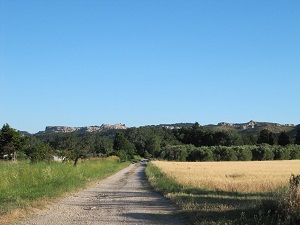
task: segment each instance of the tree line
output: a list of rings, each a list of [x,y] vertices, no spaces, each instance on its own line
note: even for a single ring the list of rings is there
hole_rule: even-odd
[[[206,146],[196,147],[193,145],[181,145],[167,146],[161,149],[157,154],[157,158],[165,160],[176,161],[189,161],[193,162],[200,161],[252,161],[275,160],[283,160],[300,159],[300,145],[289,145],[283,146],[277,145],[261,144],[259,145],[230,146]]]
[[[190,161],[208,161],[233,160],[245,160],[289,159],[293,159],[298,157],[296,153],[291,150],[291,148],[298,149],[297,145],[300,145],[300,128],[297,129],[296,135],[292,136],[288,133],[284,132],[277,134],[271,132],[267,129],[263,129],[258,133],[251,134],[241,133],[234,130],[221,130],[217,131],[206,127],[201,127],[197,122],[191,127],[183,127],[179,129],[168,129],[164,127],[152,126],[135,127],[124,130],[110,130],[105,132],[85,133],[50,133],[30,135],[23,135],[19,132],[5,123],[0,131],[0,158],[16,160],[17,156],[20,159],[29,159],[33,162],[44,160],[50,160],[53,155],[59,156],[63,156],[75,162],[80,158],[89,157],[103,157],[111,155],[118,155],[123,161],[133,159],[136,155],[139,156],[149,158],[153,157],[171,160]],[[258,157],[257,149],[266,155]],[[281,152],[285,152],[286,156],[282,156]]]

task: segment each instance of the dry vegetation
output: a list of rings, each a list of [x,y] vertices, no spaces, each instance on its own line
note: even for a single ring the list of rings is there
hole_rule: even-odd
[[[246,193],[259,192],[264,192],[273,191],[279,187],[288,185],[288,182],[291,174],[300,174],[300,160],[293,160],[285,161],[260,161],[238,162],[176,162],[154,161],[153,164],[160,168],[162,172],[171,177],[181,184],[195,187],[225,191],[242,192]]]
[[[289,161],[260,161],[238,162],[176,162],[154,161],[148,165],[146,172],[151,185],[157,190],[178,204],[185,213],[193,220],[195,225],[214,225],[212,224],[241,225],[251,224],[260,225],[285,225],[300,224],[300,175],[291,176],[291,174],[300,174],[300,160],[291,160]]]

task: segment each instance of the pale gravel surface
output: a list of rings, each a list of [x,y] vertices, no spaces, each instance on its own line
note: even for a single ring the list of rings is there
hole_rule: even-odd
[[[72,195],[51,206],[46,209],[41,211],[18,223],[18,225],[59,225],[104,224],[115,225],[120,224],[124,225],[135,224],[152,224],[179,225],[190,224],[190,222],[179,213],[178,207],[162,196],[151,189],[147,181],[145,173],[145,163],[133,164],[114,175],[100,182],[94,186]]]

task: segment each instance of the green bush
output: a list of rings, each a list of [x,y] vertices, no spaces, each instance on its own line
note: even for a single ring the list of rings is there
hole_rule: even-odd
[[[128,160],[128,156],[126,152],[123,150],[119,150],[116,152],[118,157],[120,158],[120,162],[124,162]]]
[[[292,145],[288,146],[290,149],[290,159],[300,159],[300,145]]]
[[[235,151],[234,151],[232,147],[220,146],[218,146],[214,151],[215,162],[216,161],[237,161],[237,155]]]
[[[186,161],[188,154],[186,146],[182,145],[175,145],[173,146],[167,146],[163,147],[160,153],[159,157],[163,159],[174,161]]]
[[[236,152],[237,157],[239,161],[251,161],[252,159],[252,152],[250,146],[239,146],[237,147],[233,147]]]
[[[274,154],[272,150],[268,144],[261,144],[263,145],[256,146],[256,147],[252,149],[252,156],[253,154],[252,160],[260,160],[258,161],[265,160],[273,160],[274,158]]]
[[[291,152],[289,148],[280,146],[275,146],[274,148],[273,146],[274,158],[276,160],[289,160],[291,155]]]
[[[212,147],[203,146],[195,149],[190,152],[187,159],[189,160],[187,161],[213,161],[213,156]]]

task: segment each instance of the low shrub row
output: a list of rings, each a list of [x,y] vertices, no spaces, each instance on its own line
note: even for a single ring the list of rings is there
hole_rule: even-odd
[[[165,160],[182,161],[246,161],[257,160],[261,161],[264,160],[283,160],[300,159],[300,145],[290,145],[284,146],[274,145],[262,144],[260,145],[254,145],[232,146],[206,146],[196,147],[192,145],[181,145],[167,146],[161,149],[156,156],[161,159]]]

